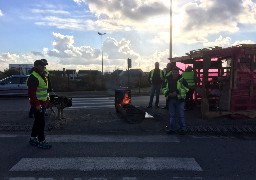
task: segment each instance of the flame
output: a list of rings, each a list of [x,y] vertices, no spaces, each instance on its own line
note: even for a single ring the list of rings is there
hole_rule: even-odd
[[[130,97],[129,99],[129,94],[127,93],[125,93],[124,96],[122,103],[123,104],[129,104],[131,101]]]

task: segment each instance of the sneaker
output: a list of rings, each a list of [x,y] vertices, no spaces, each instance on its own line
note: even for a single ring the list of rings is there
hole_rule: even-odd
[[[159,106],[157,105],[155,105],[155,108],[159,108]]]
[[[37,137],[30,137],[29,143],[33,146],[38,146],[39,142]]]
[[[53,146],[51,145],[47,142],[46,141],[46,140],[42,141],[38,143],[38,148],[47,149],[49,149]]]
[[[150,105],[148,106],[146,107],[148,108],[152,108],[152,106]]]
[[[34,115],[33,114],[29,114],[29,118],[34,118]]]

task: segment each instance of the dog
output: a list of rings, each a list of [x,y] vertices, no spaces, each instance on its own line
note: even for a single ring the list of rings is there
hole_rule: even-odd
[[[71,107],[72,105],[72,98],[69,98],[65,96],[51,95],[50,94],[50,98],[49,102],[48,107],[55,115],[56,117],[56,114],[54,110],[52,109],[55,107],[57,108],[58,112],[57,117],[59,120],[64,119],[63,113],[63,109],[67,107]]]

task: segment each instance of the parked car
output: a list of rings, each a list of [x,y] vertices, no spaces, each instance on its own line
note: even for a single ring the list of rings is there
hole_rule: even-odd
[[[27,91],[28,87],[27,87],[26,83],[28,76],[29,75],[13,75],[4,79],[0,80],[0,95],[3,96],[27,96]]]

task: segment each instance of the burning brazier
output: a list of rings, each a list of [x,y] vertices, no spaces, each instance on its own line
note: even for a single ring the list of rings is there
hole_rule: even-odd
[[[123,87],[115,90],[115,108],[117,113],[121,113],[122,117],[130,123],[140,123],[144,120],[145,116],[145,112],[137,108],[133,105],[131,103],[131,90],[127,88]]]

